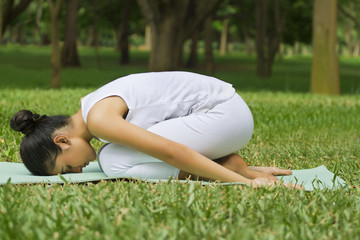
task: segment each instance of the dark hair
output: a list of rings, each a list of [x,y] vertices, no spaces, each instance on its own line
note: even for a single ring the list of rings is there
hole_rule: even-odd
[[[13,130],[21,132],[25,134],[20,145],[20,153],[23,163],[30,172],[35,175],[50,175],[49,170],[53,169],[55,165],[55,160],[58,154],[61,153],[61,148],[53,142],[53,135],[55,131],[69,124],[69,117],[61,115],[54,116],[50,116],[35,114],[28,110],[21,110],[12,117],[10,121],[10,125]]]

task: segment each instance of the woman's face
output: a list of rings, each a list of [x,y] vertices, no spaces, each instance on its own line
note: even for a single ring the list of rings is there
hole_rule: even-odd
[[[53,170],[53,175],[68,173],[81,173],[83,168],[88,165],[90,161],[96,160],[96,154],[93,148],[88,142],[81,138],[72,138],[70,144],[62,146],[62,153],[59,154],[56,159],[55,166]]]

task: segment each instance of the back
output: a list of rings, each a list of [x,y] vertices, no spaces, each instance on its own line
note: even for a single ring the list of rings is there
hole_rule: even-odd
[[[86,96],[81,100],[82,114],[86,123],[88,113],[94,104],[104,98],[111,96],[118,96],[122,98],[128,106],[129,110],[126,120],[131,123],[146,129],[159,122],[169,119],[184,116],[198,112],[206,112],[216,105],[225,101],[231,98],[236,90],[229,84],[215,78],[194,73],[184,72],[153,72],[151,73],[142,73],[129,75],[115,80],[107,84]]]

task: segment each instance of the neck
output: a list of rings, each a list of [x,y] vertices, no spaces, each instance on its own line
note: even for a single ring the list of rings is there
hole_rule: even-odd
[[[94,136],[90,133],[84,120],[82,116],[81,108],[79,111],[70,118],[74,135],[76,135],[84,139],[89,143]]]

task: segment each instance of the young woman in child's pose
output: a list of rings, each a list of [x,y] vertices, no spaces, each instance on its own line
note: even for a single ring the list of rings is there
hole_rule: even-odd
[[[73,117],[61,116],[41,116],[24,109],[14,115],[10,122],[12,128],[25,134],[20,147],[20,153],[25,166],[35,175],[52,175],[60,173],[81,172],[83,168],[97,157],[89,142],[95,137],[107,143],[98,152],[99,165],[107,176],[142,178],[167,178],[172,177],[182,179],[192,176],[228,182],[241,182],[254,186],[273,185],[277,180],[274,175],[289,175],[292,171],[279,169],[275,167],[249,167],[240,156],[234,153],[245,146],[250,140],[253,130],[253,117],[247,105],[231,85],[215,78],[188,72],[159,72],[134,74],[113,81],[84,97],[81,101],[81,108]]]

